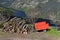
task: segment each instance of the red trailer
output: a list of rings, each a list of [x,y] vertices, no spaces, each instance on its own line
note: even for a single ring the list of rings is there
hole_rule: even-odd
[[[37,31],[41,30],[45,30],[49,28],[49,24],[44,21],[43,22],[39,22],[35,23],[35,28]]]

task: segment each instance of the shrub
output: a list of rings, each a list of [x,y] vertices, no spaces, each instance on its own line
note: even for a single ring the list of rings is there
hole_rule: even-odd
[[[3,23],[0,23],[0,28],[4,27],[3,26]]]

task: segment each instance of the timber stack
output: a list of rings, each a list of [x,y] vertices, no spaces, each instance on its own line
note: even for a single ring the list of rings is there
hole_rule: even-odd
[[[7,22],[5,23],[4,23],[2,31],[12,33],[20,33],[25,34],[29,33],[31,29],[27,23],[26,25],[26,21],[20,18],[15,17],[11,19]]]

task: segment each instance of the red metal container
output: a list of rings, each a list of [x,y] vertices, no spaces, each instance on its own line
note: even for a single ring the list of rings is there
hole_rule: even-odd
[[[43,22],[39,22],[35,23],[35,28],[37,31],[42,30],[48,29],[49,28],[49,24],[44,21]]]

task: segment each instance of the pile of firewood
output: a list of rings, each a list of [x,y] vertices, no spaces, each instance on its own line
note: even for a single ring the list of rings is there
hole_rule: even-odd
[[[4,23],[2,31],[12,33],[19,33],[26,34],[30,32],[31,28],[30,29],[28,24],[26,24],[26,21],[20,18],[15,17],[11,19],[7,22],[5,23]]]

